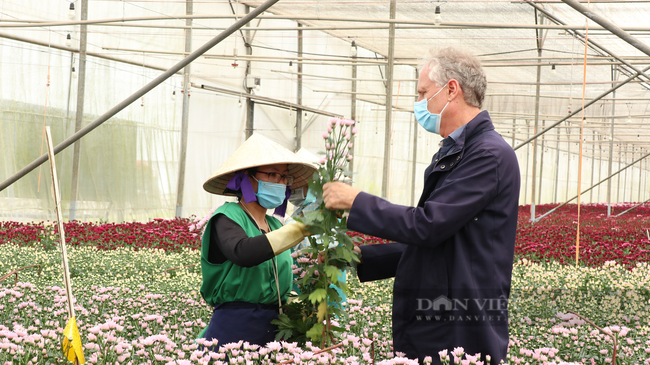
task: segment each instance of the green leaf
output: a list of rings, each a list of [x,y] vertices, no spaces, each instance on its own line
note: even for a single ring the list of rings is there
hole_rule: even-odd
[[[306,333],[306,335],[314,341],[315,341],[321,338],[323,330],[323,326],[324,327],[322,323],[315,323]]]
[[[324,301],[319,304],[318,309],[317,315],[319,322],[322,322],[327,312],[327,310],[328,306],[326,301]]]
[[[276,334],[275,339],[277,341],[290,339],[292,337],[293,333],[293,331],[289,329],[285,329],[281,330]]]
[[[337,291],[333,288],[331,287],[329,288],[328,289],[328,300],[333,303],[339,303],[341,302],[341,298]]]
[[[319,288],[315,290],[309,295],[309,299],[312,303],[316,304],[318,302],[324,301],[327,297],[327,290],[322,288]]]
[[[340,273],[340,270],[334,266],[330,265],[328,265],[324,267],[324,271],[332,283],[336,284],[338,281],[338,277]]]

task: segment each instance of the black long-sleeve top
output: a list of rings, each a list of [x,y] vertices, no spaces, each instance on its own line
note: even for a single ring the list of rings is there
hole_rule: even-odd
[[[218,214],[213,220],[208,257],[209,262],[216,264],[220,264],[228,260],[239,266],[246,267],[252,267],[270,259],[275,256],[269,241],[265,235],[266,231],[260,230],[264,234],[254,237],[249,237],[245,232],[242,227],[229,218],[222,214]],[[249,216],[249,219],[257,226],[256,222]]]

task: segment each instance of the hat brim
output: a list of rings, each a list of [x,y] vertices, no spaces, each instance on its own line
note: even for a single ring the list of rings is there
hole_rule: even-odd
[[[237,195],[231,191],[226,192],[227,183],[232,179],[236,172],[253,168],[277,164],[288,164],[289,175],[294,176],[294,181],[290,188],[297,189],[306,186],[317,169],[317,165],[304,160],[299,156],[280,145],[258,134],[254,134],[237,149],[224,163],[203,185],[204,190],[213,194],[229,196]]]

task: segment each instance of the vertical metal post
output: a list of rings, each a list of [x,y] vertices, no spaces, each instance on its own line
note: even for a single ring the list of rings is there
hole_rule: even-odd
[[[602,146],[599,142],[598,147],[599,147],[598,172],[598,180],[600,181],[602,177]],[[598,185],[597,201],[600,202],[601,200],[601,185]]]
[[[627,177],[628,173],[631,169],[632,168],[628,169],[625,169],[625,176],[623,176],[623,203],[627,203],[627,190],[628,192],[627,183]],[[627,145],[625,145],[625,152],[623,152],[623,166],[627,166]],[[630,194],[630,201],[632,198],[632,194]]]
[[[186,166],[188,129],[190,94],[190,81],[191,63],[184,67],[183,76],[183,89],[182,112],[181,135],[181,141],[179,161],[176,208],[175,213],[175,217],[180,218],[182,214],[184,187],[184,182]],[[188,54],[192,52],[192,17],[186,18],[185,41],[185,53]],[[186,15],[191,16],[193,13],[193,0],[186,0]]]
[[[528,201],[528,178],[529,174],[530,156],[530,144],[528,144],[526,148],[526,164],[525,169],[524,190],[524,202]],[[530,138],[530,121],[526,120],[527,135],[527,139]]]
[[[415,193],[416,176],[417,158],[417,154],[418,138],[417,138],[419,130],[418,129],[418,124],[415,119],[415,115],[413,113],[413,118],[411,123],[412,123],[414,127],[413,132],[413,149],[412,154],[413,158],[412,165],[411,188],[411,206],[415,206],[415,197],[416,191]],[[415,79],[418,80],[418,71],[419,70],[415,69]],[[415,84],[416,94],[417,95],[417,80]],[[416,101],[418,96],[415,97]]]
[[[83,121],[84,107],[85,82],[86,64],[87,34],[87,25],[83,24],[80,27],[79,37],[80,41],[79,52],[79,67],[78,74],[77,97],[75,123],[75,134],[82,128]],[[79,178],[80,160],[80,153],[81,141],[79,140],[74,143],[73,152],[70,200],[69,217],[70,221],[75,220],[77,207]],[[88,0],[81,0],[81,21],[87,20],[88,14]]]
[[[612,93],[612,112],[610,132],[609,139],[609,151],[608,176],[611,176],[612,172],[613,164],[613,151],[614,129],[614,120],[616,101],[616,89]],[[607,183],[607,217],[611,217],[611,204],[612,200],[611,196],[613,180],[609,179]],[[616,66],[612,66],[611,71],[612,86],[615,86],[614,82],[616,78],[617,71]]]
[[[389,26],[388,62],[386,68],[386,77],[387,81],[386,86],[386,114],[385,129],[384,152],[384,168],[382,178],[382,197],[388,198],[390,169],[391,163],[391,149],[392,115],[393,72],[394,64],[395,27],[395,23],[391,22]],[[390,0],[390,19],[394,20],[396,16],[396,0]]]
[[[567,127],[567,166],[566,191],[566,195],[565,200],[568,200],[569,194],[569,189],[570,183],[569,185],[570,177],[570,173],[571,169],[570,168],[571,155],[570,148],[571,150],[570,133],[570,128]]]
[[[539,152],[540,150],[540,159],[539,174],[538,185],[537,192],[538,190],[537,204],[540,204],[542,195],[543,171],[543,167],[545,152],[545,135],[541,135],[541,142]],[[542,123],[542,129],[544,129],[545,125],[545,120],[543,120]]]
[[[513,148],[515,147],[515,143],[516,125],[516,120],[517,119],[513,118],[513,123],[512,140],[512,144]]]
[[[617,202],[620,203],[621,201],[620,197],[621,193],[620,194],[621,188],[621,175],[620,173],[617,177]],[[620,145],[618,146],[619,150],[619,165],[618,163],[619,169],[621,169],[623,165],[622,145]]]
[[[247,98],[246,101],[247,114],[246,123],[246,139],[247,139],[251,136],[252,136],[254,128],[254,102],[251,98]]]
[[[68,135],[68,126],[69,120],[70,104],[71,98],[72,84],[73,74],[72,70],[74,69],[74,63],[75,55],[72,51],[70,55],[71,56],[70,67],[68,71],[69,71],[69,79],[68,92],[66,108],[65,130],[65,135]]]
[[[297,95],[296,102],[298,105],[302,105],[302,98],[303,86],[302,84],[303,80],[302,75],[303,71],[302,62],[301,60],[303,55],[303,31],[300,29],[297,30],[298,38],[298,42],[297,46],[298,50],[298,56],[297,67],[298,71],[297,78]],[[301,149],[302,126],[302,119],[303,109],[297,109],[296,122],[296,129],[294,151],[296,152]],[[298,23],[298,28],[302,27],[302,23]]]
[[[358,50],[355,41],[352,41],[351,46],[352,67],[351,96],[351,119],[358,123],[356,113],[357,93],[357,65],[356,61],[357,57],[357,52]],[[349,169],[352,176],[354,176],[354,159],[349,161]],[[351,141],[353,144],[353,148],[352,152],[354,157],[354,153],[356,146],[355,136],[352,134]]]
[[[537,138],[533,142],[533,153],[531,187],[531,197],[530,218],[533,223],[535,219],[536,183],[537,151]],[[540,84],[541,80],[541,64],[538,64],[537,68],[536,81],[535,115],[533,135],[537,134],[539,119]],[[541,46],[543,41],[540,35],[541,30],[537,30],[537,50],[538,56],[541,60],[542,54]],[[536,15],[537,11],[535,11]]]
[[[559,171],[560,149],[560,127],[557,127],[556,130],[557,139],[556,148],[555,174],[554,195],[553,202],[557,202],[558,200],[557,198],[559,186]]]
[[[641,187],[644,185],[642,184],[643,178],[643,163],[640,163],[639,166],[639,189],[638,202],[641,202]],[[643,154],[643,148],[640,148],[639,156],[642,156]]]
[[[246,123],[246,140],[253,134],[254,128],[254,102],[251,98],[247,98],[246,101],[247,114]],[[245,41],[246,53],[248,56],[252,56],[252,48],[249,42],[251,41],[250,36],[250,30],[246,30],[246,35],[244,41]],[[247,78],[251,73],[251,61],[247,59],[246,63],[245,78]],[[248,14],[250,11],[250,6],[245,4],[245,12]],[[247,87],[247,93],[252,94],[253,87]],[[245,26],[249,27],[250,23]]]
[[[594,180],[595,160],[595,152],[596,140],[595,131],[592,131],[592,138],[593,142],[592,149],[592,158],[591,177],[590,186],[594,186]],[[593,203],[593,190],[591,190],[590,193],[590,203]]]

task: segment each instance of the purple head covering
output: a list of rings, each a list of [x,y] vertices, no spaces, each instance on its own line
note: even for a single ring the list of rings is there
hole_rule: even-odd
[[[251,183],[244,171],[239,171],[231,178],[226,187],[231,190],[236,191],[241,190],[243,196],[246,203],[257,201],[257,199]]]
[[[241,190],[242,194],[246,203],[257,201],[256,195],[254,191],[251,183],[244,171],[239,171],[231,178],[226,187],[231,190],[236,191]],[[283,203],[275,209],[274,214],[279,216],[284,217],[287,207],[287,201],[291,194],[291,190],[289,186],[287,186],[285,195],[285,199]]]

